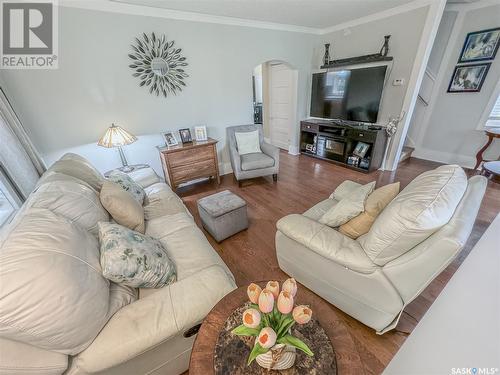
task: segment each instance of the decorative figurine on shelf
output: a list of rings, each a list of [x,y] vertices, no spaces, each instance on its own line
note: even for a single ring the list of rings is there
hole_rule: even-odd
[[[326,43],[325,46],[325,50],[323,58],[323,65],[329,65],[330,61],[330,54],[329,50],[330,46],[330,43]]]
[[[387,35],[385,36],[384,37],[384,43],[380,51],[380,55],[385,57],[388,55],[389,49],[389,40],[391,36],[392,35]]]

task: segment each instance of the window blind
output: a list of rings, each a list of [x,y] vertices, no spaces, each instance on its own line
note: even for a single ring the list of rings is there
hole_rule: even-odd
[[[499,127],[500,125],[500,94],[497,98],[495,103],[490,113],[486,122],[486,126],[495,127]]]

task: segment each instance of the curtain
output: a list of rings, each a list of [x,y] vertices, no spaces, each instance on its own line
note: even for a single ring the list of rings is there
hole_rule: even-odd
[[[26,199],[33,189],[37,182],[41,174],[45,171],[45,167],[23,127],[4,93],[3,89],[0,89],[0,170],[5,179],[9,181],[13,185],[12,189],[17,192],[21,199]]]

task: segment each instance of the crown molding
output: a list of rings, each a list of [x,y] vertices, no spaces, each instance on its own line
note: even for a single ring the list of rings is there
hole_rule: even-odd
[[[90,10],[125,14],[139,16],[145,16],[178,20],[236,26],[291,32],[319,35],[326,34],[382,19],[417,9],[431,4],[433,0],[414,0],[406,4],[392,8],[350,21],[329,27],[325,28],[316,28],[255,20],[246,19],[234,17],[210,15],[202,13],[167,9],[145,5],[139,5],[127,2],[127,0],[59,0],[59,5],[65,7],[76,8]]]
[[[350,21],[325,28],[321,29],[319,34],[322,35],[346,29],[371,22],[386,18],[403,13],[427,6],[431,4],[433,0],[415,0],[406,4],[392,8]]]
[[[457,3],[447,4],[445,8],[446,11],[451,11],[466,12],[483,8],[491,6],[500,5],[500,1],[498,0],[480,0],[475,2],[463,3],[461,4]]]
[[[64,7],[68,7],[117,13],[140,16],[146,16],[178,20],[207,23],[256,28],[310,34],[320,34],[320,29],[300,26],[276,23],[232,17],[211,15],[202,13],[174,10],[143,5],[132,4],[125,1],[103,0],[60,0],[59,5]]]

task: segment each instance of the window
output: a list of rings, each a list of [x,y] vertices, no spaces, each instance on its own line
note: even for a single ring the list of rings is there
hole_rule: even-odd
[[[485,126],[488,127],[500,127],[500,93],[497,97],[492,109],[486,121]]]
[[[18,207],[18,205],[10,195],[5,185],[4,185],[0,179],[0,227],[9,221]]]

